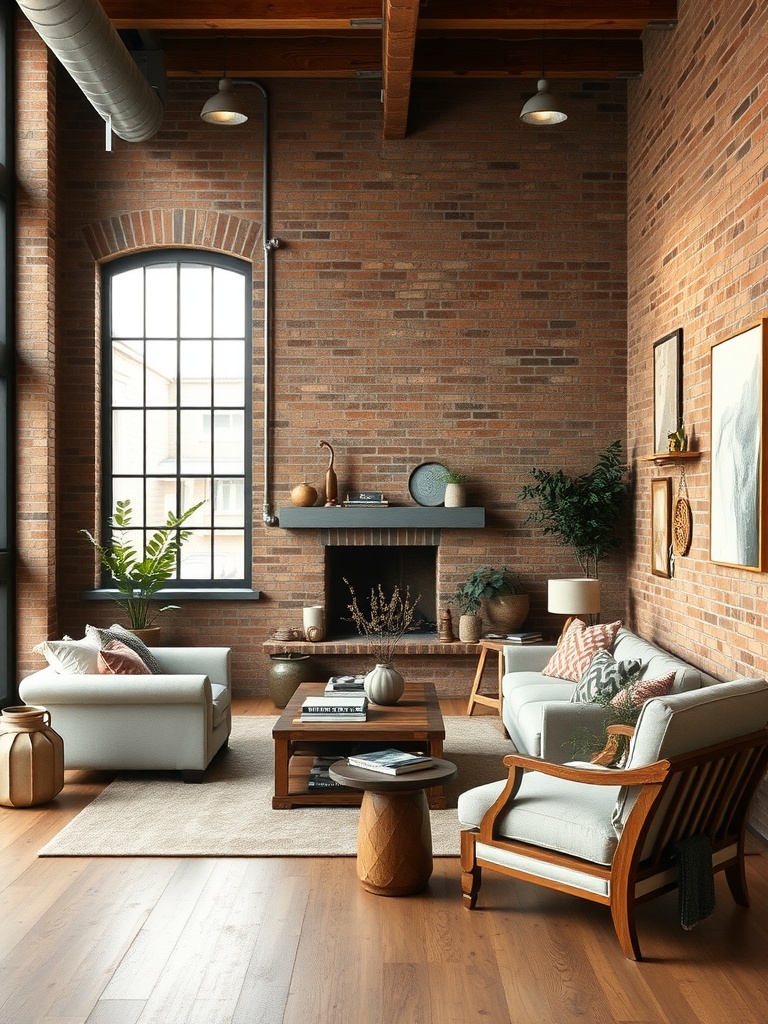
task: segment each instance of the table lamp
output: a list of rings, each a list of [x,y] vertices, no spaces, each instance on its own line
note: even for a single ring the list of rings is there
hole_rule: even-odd
[[[597,614],[600,610],[600,584],[599,579],[583,578],[573,579],[553,579],[548,581],[548,611],[557,614],[562,614],[568,616],[561,635],[565,633],[575,617],[580,616]]]

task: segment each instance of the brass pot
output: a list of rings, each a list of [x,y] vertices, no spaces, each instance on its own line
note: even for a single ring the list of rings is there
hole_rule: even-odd
[[[501,633],[519,630],[528,616],[530,605],[530,596],[526,594],[511,594],[509,595],[497,595],[484,601],[484,612],[492,631]]]

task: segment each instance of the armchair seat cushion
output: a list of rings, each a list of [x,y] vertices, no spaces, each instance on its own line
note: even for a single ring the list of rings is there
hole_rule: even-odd
[[[611,816],[621,788],[610,786],[593,787],[534,773],[527,773],[510,810],[498,820],[499,837],[528,843],[604,865],[611,863],[618,842],[617,835],[611,823]],[[458,798],[458,815],[462,828],[478,828],[483,817],[503,790],[506,780],[472,789]]]

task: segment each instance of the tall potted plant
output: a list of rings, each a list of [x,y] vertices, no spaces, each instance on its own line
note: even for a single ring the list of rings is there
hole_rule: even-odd
[[[627,488],[625,477],[627,466],[623,461],[621,441],[611,443],[599,456],[596,465],[588,472],[576,477],[566,474],[562,469],[555,471],[533,468],[530,472],[535,482],[523,487],[520,493],[521,500],[534,502],[537,506],[525,521],[541,525],[545,534],[553,535],[561,544],[571,547],[585,576],[598,578],[598,564],[623,543],[616,531],[622,514]]]
[[[144,557],[140,556],[127,532],[131,526],[133,513],[130,498],[117,502],[115,511],[109,522],[112,532],[109,546],[101,545],[88,530],[81,530],[95,548],[102,566],[114,581],[116,588],[124,597],[115,599],[115,603],[127,613],[131,631],[138,633],[151,629],[160,629],[151,625],[160,613],[179,608],[173,604],[151,609],[150,601],[174,575],[181,545],[190,537],[190,531],[179,529],[205,502],[200,502],[177,517],[169,511],[165,526],[157,530],[147,542]]]

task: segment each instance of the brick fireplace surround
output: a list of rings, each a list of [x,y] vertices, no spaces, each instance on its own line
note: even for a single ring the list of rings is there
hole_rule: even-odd
[[[529,526],[518,495],[532,465],[582,472],[615,437],[625,441],[632,472],[625,547],[602,568],[604,617],[621,617],[639,632],[718,675],[767,674],[765,576],[709,562],[709,347],[766,315],[765,268],[768,249],[768,185],[764,80],[768,6],[747,0],[681,1],[676,29],[643,33],[645,76],[637,81],[562,83],[572,116],[554,131],[529,129],[517,116],[534,83],[507,81],[415,81],[408,137],[382,142],[378,83],[362,81],[270,81],[273,110],[273,234],[282,240],[275,258],[275,366],[272,504],[287,506],[291,487],[305,479],[320,486],[326,465],[318,441],[334,443],[340,489],[382,489],[392,503],[409,504],[408,475],[420,462],[433,459],[469,475],[469,503],[487,510],[483,529],[442,531],[438,578],[440,607],[470,570],[485,561],[517,570],[532,596],[531,627],[558,628],[545,609],[546,578],[578,572],[570,554]],[[80,598],[95,582],[95,565],[78,530],[98,521],[99,374],[98,263],[151,246],[204,246],[254,261],[254,335],[260,331],[259,119],[227,134],[198,120],[211,83],[172,80],[162,130],[150,142],[103,152],[103,125],[21,19],[17,42],[19,114],[18,159],[18,650],[21,675],[40,667],[31,647],[46,636],[81,635],[85,622],[109,623],[112,611]],[[278,626],[300,625],[302,606],[323,601],[323,548],[313,531],[262,526],[257,512],[253,535],[253,583],[262,598],[253,602],[197,601],[168,619],[169,642],[227,644],[233,648],[236,694],[266,694],[267,655],[261,646]],[[653,343],[677,326],[684,329],[684,409],[686,425],[705,454],[686,474],[695,525],[691,549],[669,580],[649,573],[649,478],[678,475],[675,469],[637,461],[652,450]],[[404,658],[401,670],[436,680],[440,694],[468,694],[474,656]],[[262,365],[257,356],[253,372],[254,409],[261,409]],[[754,820],[768,833],[768,799],[760,798]],[[262,479],[260,445],[253,452],[253,479]],[[329,651],[318,670],[342,667]]]

